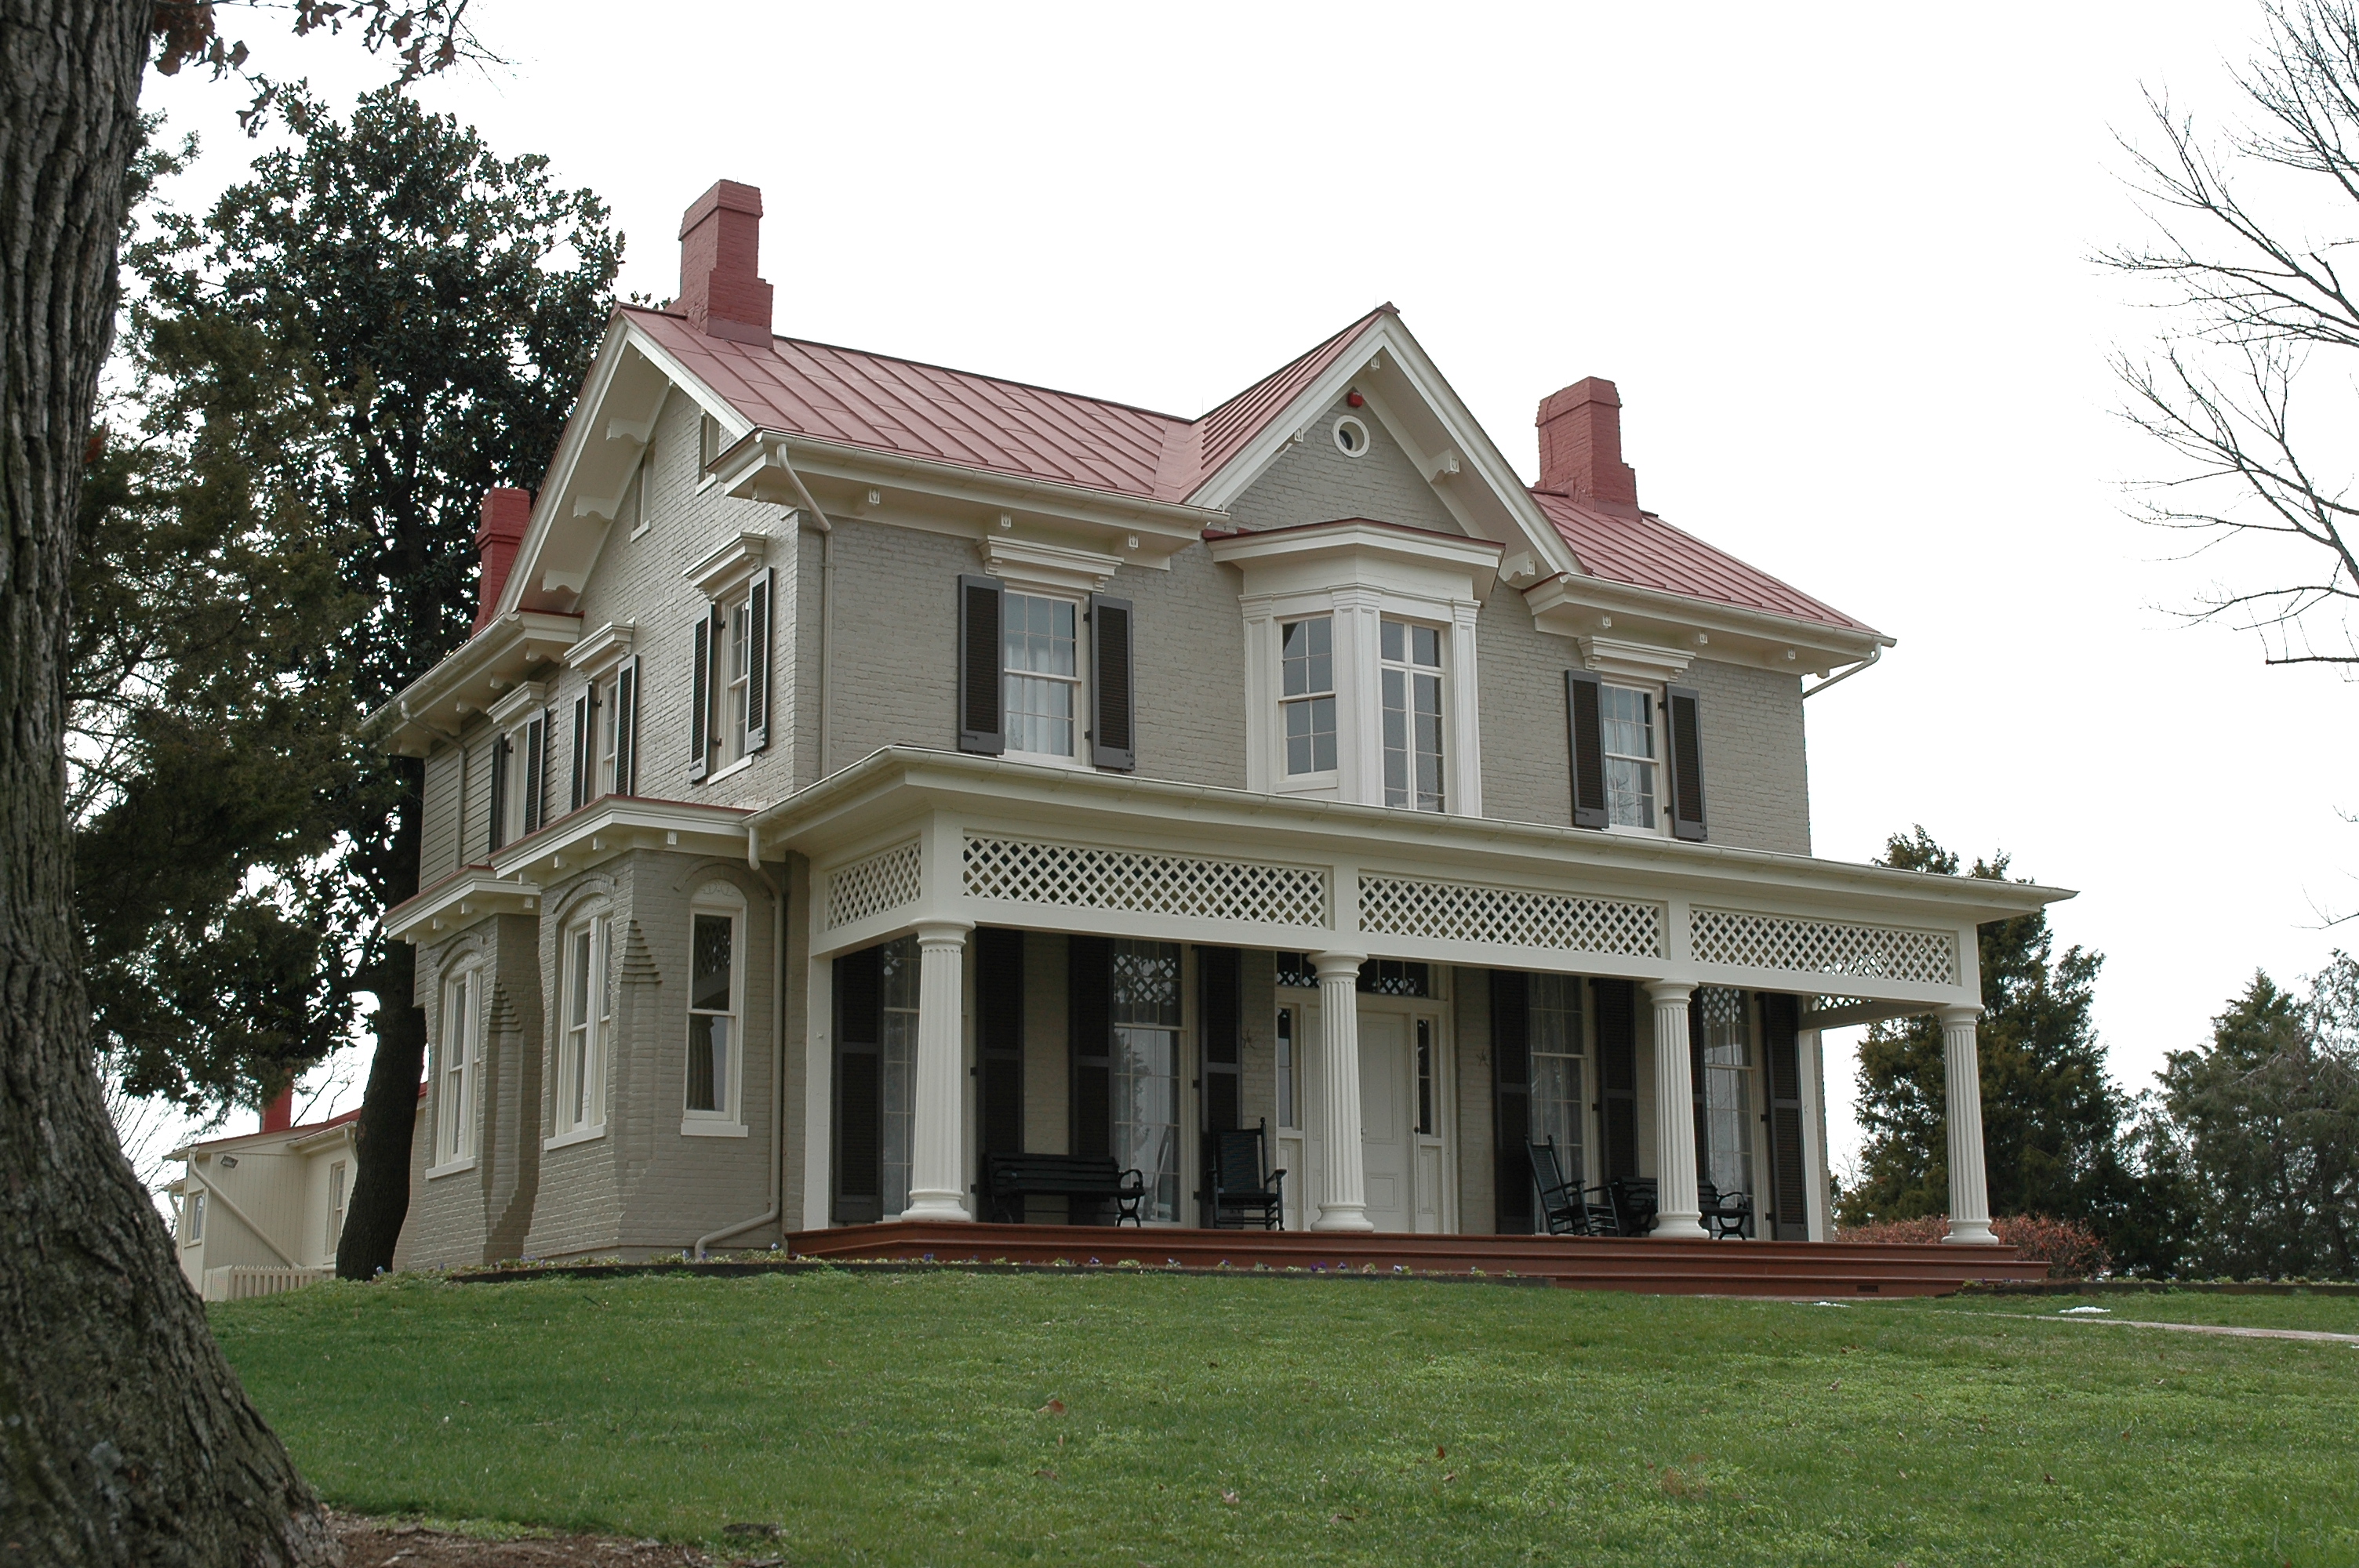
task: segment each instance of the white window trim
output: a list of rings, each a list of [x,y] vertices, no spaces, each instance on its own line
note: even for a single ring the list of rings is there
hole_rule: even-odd
[[[611,1018],[600,1015],[612,990],[612,911],[601,903],[578,913],[561,927],[559,960],[559,1019],[554,1037],[555,1056],[549,1080],[552,1096],[550,1123],[553,1134],[543,1142],[548,1151],[603,1136],[609,1069]],[[586,929],[591,935],[590,967],[594,983],[589,991],[583,1062],[585,1120],[568,1125],[565,1117],[567,1093],[566,1054],[574,1022],[568,1013],[574,989],[573,964],[576,937]]]
[[[748,1054],[745,1047],[745,1005],[746,941],[749,925],[747,905],[743,893],[731,883],[715,881],[700,888],[690,903],[689,928],[691,959],[685,971],[692,987],[694,921],[700,915],[728,917],[732,923],[729,1013],[732,1022],[726,1106],[717,1110],[698,1110],[685,1107],[687,1021],[696,1015],[690,1008],[683,1007],[680,1037],[683,1103],[682,1136],[745,1137],[749,1130],[743,1122],[744,1077]]]
[[[729,763],[708,773],[701,784],[708,785],[751,768],[756,760],[756,753],[749,753]]]
[[[474,1167],[479,1152],[482,1048],[480,1030],[484,1015],[481,961],[470,957],[445,973],[440,989],[440,1014],[433,1054],[432,1099],[432,1159],[425,1173],[429,1180]],[[451,1152],[445,1115],[444,1092],[450,1075],[445,1053],[449,1050],[452,990],[461,985],[466,988],[468,1059],[460,1064],[462,1125],[457,1152]]]
[[[1006,685],[1009,673],[1006,666],[1004,618],[1000,660],[1004,727],[1010,736],[1004,755],[1028,762],[1092,772],[1088,734],[1093,712],[1090,685],[1091,653],[1088,595],[1066,589],[1020,580],[1005,583],[1004,592],[1066,603],[1073,607],[1075,673],[1071,681],[1074,695],[1071,753],[1066,754],[1022,751],[1012,742],[1013,720],[1006,715]]]
[[[1384,803],[1381,701],[1381,622],[1390,618],[1443,628],[1445,815],[1482,816],[1479,700],[1475,601],[1355,584],[1317,590],[1245,596],[1246,687],[1253,711],[1247,728],[1247,787],[1262,793],[1333,799],[1382,806]],[[1287,775],[1284,772],[1281,624],[1322,613],[1333,615],[1338,767],[1333,774]]]
[[[1672,830],[1667,786],[1669,773],[1665,687],[1640,678],[1605,676],[1602,686],[1637,692],[1650,700],[1654,812],[1654,827],[1609,823],[1604,831],[1615,835],[1650,840],[1670,838]],[[1605,752],[1600,737],[1601,765],[1611,760]]]

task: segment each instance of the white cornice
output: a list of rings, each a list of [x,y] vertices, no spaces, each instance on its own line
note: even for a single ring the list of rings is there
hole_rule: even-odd
[[[630,654],[635,635],[635,622],[608,622],[585,636],[565,656],[570,667],[586,672],[593,678],[600,676]]]
[[[648,849],[744,858],[747,843],[747,810],[698,803],[605,795],[496,852],[493,865],[501,876],[549,885],[632,849]]]
[[[525,719],[534,710],[548,706],[549,692],[548,682],[527,681],[517,685],[489,706],[485,714],[495,725],[505,726]]]
[[[1684,651],[1625,640],[1597,636],[1582,636],[1578,641],[1585,669],[1603,675],[1620,678],[1660,682],[1674,678],[1685,671],[1693,659]]]
[[[1227,535],[1210,540],[1209,550],[1215,561],[1243,568],[1246,596],[1296,593],[1358,586],[1417,594],[1432,600],[1481,601],[1493,590],[1501,546],[1488,541],[1449,535],[1362,519],[1346,520]]]
[[[696,586],[707,600],[719,600],[764,568],[769,540],[766,535],[746,530],[723,542],[681,575]]]
[[[538,911],[540,890],[535,883],[500,876],[489,866],[469,866],[386,913],[384,934],[391,940],[416,943],[431,942],[499,914],[529,914]]]
[[[1114,556],[994,534],[981,539],[979,548],[986,573],[1019,586],[1037,586],[1057,590],[1087,593],[1102,589],[1123,563]]]
[[[1855,630],[1572,573],[1548,579],[1522,589],[1538,629],[1577,640],[1610,632],[1615,638],[1647,639],[1694,649],[1692,656],[1800,674],[1819,673],[1867,657],[1875,648],[1894,646],[1894,639],[1871,630]]]
[[[503,616],[449,655],[368,719],[383,748],[400,755],[423,756],[438,742],[456,741],[459,727],[537,668],[551,665],[580,640],[580,621],[577,616],[519,612]]]

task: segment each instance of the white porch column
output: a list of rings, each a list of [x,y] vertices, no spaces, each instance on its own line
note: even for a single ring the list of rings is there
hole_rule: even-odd
[[[1321,1000],[1322,1093],[1321,1130],[1324,1143],[1325,1169],[1320,1214],[1310,1228],[1322,1231],[1371,1231],[1375,1227],[1365,1216],[1365,1172],[1363,1142],[1356,982],[1364,954],[1325,951],[1312,956],[1317,970]]]
[[[1689,1007],[1694,986],[1686,981],[1656,981],[1646,984],[1653,1005],[1658,1210],[1653,1235],[1661,1238],[1705,1238],[1700,1216]]]
[[[1947,1141],[1951,1196],[1947,1243],[1994,1244],[1997,1239],[1990,1229],[1981,1104],[1977,1037],[1978,1006],[1941,1009],[1946,1086]]]
[[[963,958],[970,925],[962,922],[927,921],[916,926],[919,957],[919,1018],[914,1066],[910,1193],[901,1220],[969,1221],[972,1217],[965,1202],[963,1086]]]

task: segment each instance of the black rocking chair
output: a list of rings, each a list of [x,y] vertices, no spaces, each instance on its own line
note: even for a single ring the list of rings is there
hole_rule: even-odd
[[[1658,1206],[1657,1183],[1652,1177],[1614,1178],[1607,1186],[1608,1199],[1618,1234],[1626,1237],[1643,1236],[1650,1232]]]
[[[1527,1156],[1539,1201],[1546,1231],[1552,1235],[1611,1236],[1617,1233],[1613,1211],[1608,1206],[1594,1202],[1575,1182],[1566,1180],[1552,1134],[1544,1144],[1527,1140]]]
[[[1699,1202],[1701,1219],[1709,1235],[1715,1239],[1753,1238],[1755,1218],[1751,1194],[1740,1192],[1722,1194],[1712,1183],[1699,1182]]]
[[[1211,1228],[1243,1228],[1256,1221],[1265,1230],[1283,1230],[1282,1187],[1285,1170],[1269,1170],[1266,1118],[1254,1128],[1212,1131],[1204,1135],[1208,1224]]]

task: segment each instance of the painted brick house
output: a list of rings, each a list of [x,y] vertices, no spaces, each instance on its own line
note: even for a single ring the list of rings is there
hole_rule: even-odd
[[[1387,305],[1196,419],[777,335],[756,259],[759,192],[724,181],[687,211],[678,299],[616,312],[538,495],[495,491],[484,503],[475,635],[379,716],[388,746],[424,759],[420,893],[387,917],[416,951],[431,1046],[403,1260],[413,1266],[763,1245],[841,1225],[980,1219],[986,1157],[1016,1152],[1103,1155],[1141,1174],[1148,1225],[1198,1223],[1200,1133],[1267,1123],[1292,1228],[1449,1233],[1529,1232],[1538,1221],[1525,1141],[1551,1139],[1582,1185],[1652,1180],[1659,1238],[1701,1236],[1699,1192],[1750,1195],[1758,1238],[1821,1240],[1829,1232],[1819,1032],[1874,1019],[1937,1011],[1948,1034],[1953,1240],[1988,1241],[1974,1048],[1977,925],[2067,896],[2054,889],[1922,876],[1810,857],[1804,693],[1876,659],[1891,639],[1642,510],[1612,383],[1581,380],[1538,406],[1539,483],[1527,486]],[[1037,1198],[1010,1219],[1088,1217]]]

